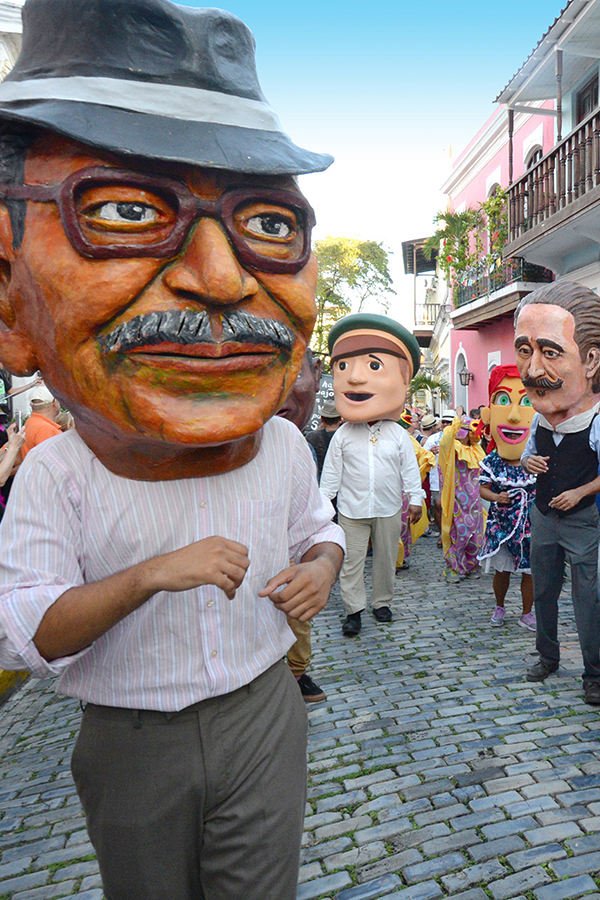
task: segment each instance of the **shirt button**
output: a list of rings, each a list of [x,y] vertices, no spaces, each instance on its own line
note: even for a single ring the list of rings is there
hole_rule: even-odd
[[[212,658],[217,656],[217,650],[213,650],[211,653]]]
[[[214,605],[214,601],[213,600],[209,600],[207,603],[207,607],[212,607]]]
[[[200,507],[203,508],[205,508],[207,505],[205,501],[201,501],[200,503]]]

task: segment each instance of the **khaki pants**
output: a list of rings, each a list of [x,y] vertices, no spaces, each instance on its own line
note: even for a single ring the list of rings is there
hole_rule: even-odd
[[[287,662],[294,676],[298,679],[307,671],[311,658],[311,621],[303,622],[288,617],[286,621],[296,637],[296,641],[289,650],[287,654]]]
[[[364,566],[370,537],[373,549],[373,570],[371,603],[373,609],[390,606],[393,595],[396,563],[401,529],[402,511],[390,517],[380,518],[351,519],[338,512],[338,522],[344,531],[346,539],[346,554],[340,574],[340,589],[346,615],[365,610],[367,601],[364,579]]]

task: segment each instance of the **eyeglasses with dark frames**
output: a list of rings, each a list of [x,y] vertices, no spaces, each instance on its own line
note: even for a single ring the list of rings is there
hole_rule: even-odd
[[[310,204],[300,195],[288,190],[262,187],[242,187],[229,189],[216,201],[199,198],[181,181],[167,177],[147,175],[124,169],[105,167],[90,167],[75,172],[58,185],[0,184],[0,199],[17,200],[57,204],[65,233],[72,246],[81,256],[91,259],[134,258],[146,257],[164,259],[176,257],[184,246],[193,224],[202,217],[211,217],[221,224],[240,263],[249,269],[276,274],[295,274],[307,264],[311,250],[311,232],[316,220]]]

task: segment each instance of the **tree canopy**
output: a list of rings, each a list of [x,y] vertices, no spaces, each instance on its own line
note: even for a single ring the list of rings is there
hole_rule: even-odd
[[[364,311],[375,306],[380,312],[387,312],[391,297],[395,293],[388,267],[390,253],[381,243],[342,237],[328,237],[315,243],[314,251],[319,263],[319,272],[316,291],[317,319],[313,336],[313,347],[316,352],[327,352],[327,337],[330,329],[337,320],[348,313]]]

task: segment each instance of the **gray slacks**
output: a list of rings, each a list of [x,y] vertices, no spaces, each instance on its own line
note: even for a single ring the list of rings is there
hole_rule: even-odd
[[[106,900],[295,900],[306,793],[306,759],[307,713],[297,683],[283,660],[244,687],[226,695],[203,701],[175,714],[87,705],[72,760],[73,777],[86,814],[89,836],[97,852]]]
[[[371,538],[373,550],[372,589],[371,601],[373,609],[391,605],[395,578],[395,570],[400,538],[403,511],[399,510],[396,514],[390,517],[352,519],[338,512],[338,523],[344,530],[346,541],[346,553],[339,578],[342,601],[347,615],[364,610],[367,602],[364,578],[364,569],[369,539]]]
[[[595,505],[560,518],[553,509],[544,515],[534,506],[531,512],[531,565],[537,626],[536,648],[544,662],[557,663],[560,657],[560,647],[558,639],[558,601],[563,584],[565,559],[570,561],[572,580],[572,598],[576,624],[584,664],[583,679],[600,681],[600,604],[598,598],[598,511]]]

